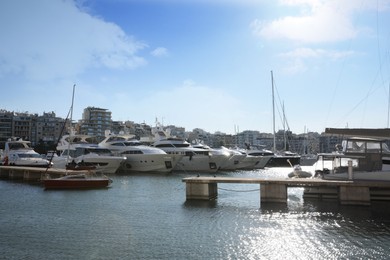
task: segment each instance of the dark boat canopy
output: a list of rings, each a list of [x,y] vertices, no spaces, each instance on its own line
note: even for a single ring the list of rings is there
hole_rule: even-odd
[[[338,135],[346,137],[358,137],[373,138],[390,139],[390,128],[377,128],[373,129],[365,128],[326,128],[325,130],[325,134],[330,135]]]

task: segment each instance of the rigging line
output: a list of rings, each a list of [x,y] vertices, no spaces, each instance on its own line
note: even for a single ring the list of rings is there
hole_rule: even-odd
[[[382,83],[384,83],[384,79],[382,71],[381,53],[380,49],[379,36],[379,0],[377,0],[376,17],[376,24],[377,38],[376,36],[377,42],[377,48],[379,64],[381,80],[382,80]]]
[[[340,87],[341,77],[344,71],[346,64],[347,56],[346,54],[343,58],[342,64],[336,82],[335,87],[333,91],[331,99],[329,103],[328,110],[325,120],[325,125],[329,124],[328,123],[328,120],[330,116],[332,107],[335,99],[338,88]],[[350,38],[348,42],[347,52],[348,50],[348,53],[351,49],[352,43],[352,38]],[[365,0],[362,0],[360,3],[360,8],[361,10],[364,2],[364,1]],[[359,16],[356,22],[357,24],[361,18]]]
[[[70,113],[70,109],[64,121],[64,123],[61,129],[58,139],[57,138],[56,146],[54,150],[53,154],[50,159],[49,162],[49,164],[47,168],[46,168],[45,172],[46,174],[49,168],[49,166],[50,164],[51,166],[52,160],[54,156],[57,151],[58,142],[59,143],[61,138],[67,122],[68,120],[68,118],[71,112]]]
[[[291,146],[290,140],[286,137],[286,131],[285,126],[287,126],[287,131],[290,131],[290,129],[284,107],[284,103],[282,103],[279,92],[276,85],[275,80],[274,78],[273,81],[273,87],[276,92],[279,106],[276,106],[280,120],[281,121],[283,125],[284,137],[284,141],[285,147],[284,145],[284,150],[286,150],[286,144],[288,144],[288,146]],[[283,107],[283,111],[281,113],[280,108],[281,107]]]
[[[287,118],[285,115],[284,110],[282,113],[280,110],[280,106],[282,106],[282,103],[279,92],[278,91],[277,87],[275,83],[275,78],[274,81],[274,87],[276,91],[276,93],[278,98],[279,106],[276,107],[278,111],[279,119],[280,117],[281,122],[285,122],[285,123],[287,126],[288,131],[290,128],[288,123]]]
[[[376,91],[377,89],[378,91],[379,85],[377,88],[373,89],[372,88],[379,74],[379,70],[378,70],[373,82],[372,83],[370,89],[370,91],[354,106],[350,111],[346,113],[342,119],[340,119],[340,121],[335,125],[339,125],[343,119],[349,116],[358,106],[365,101],[367,101],[368,97],[375,93]]]

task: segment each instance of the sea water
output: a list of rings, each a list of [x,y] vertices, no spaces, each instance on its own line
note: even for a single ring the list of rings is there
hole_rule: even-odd
[[[44,190],[41,186],[5,180],[0,180],[0,259],[388,259],[390,254],[390,202],[374,203],[370,206],[342,206],[336,201],[307,200],[302,198],[303,188],[289,188],[287,204],[274,203],[260,204],[259,184],[218,184],[218,199],[211,201],[186,201],[184,177],[196,176],[197,173],[174,172],[170,174],[146,174],[112,175],[112,188],[95,190]],[[265,170],[215,173],[215,175],[238,177],[286,177],[290,169],[276,168]]]

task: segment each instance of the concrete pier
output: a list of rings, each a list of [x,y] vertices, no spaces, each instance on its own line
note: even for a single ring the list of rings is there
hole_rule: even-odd
[[[187,199],[193,199],[206,200],[215,199],[217,196],[217,183],[186,183],[186,195]]]
[[[260,184],[260,199],[261,203],[271,202],[282,203],[287,203],[288,191],[288,187],[304,187],[313,191],[308,193],[308,197],[323,199],[324,198],[331,198],[338,199],[341,205],[370,205],[371,201],[379,197],[377,194],[379,189],[384,200],[383,194],[390,194],[390,182],[378,181],[361,181],[351,180],[339,181],[316,179],[271,179],[249,178],[219,177],[189,177],[181,180],[186,183],[186,199],[189,200],[197,199],[202,200],[211,200],[217,198],[218,194],[218,183],[231,183],[256,184]],[[390,201],[390,196],[386,198]]]

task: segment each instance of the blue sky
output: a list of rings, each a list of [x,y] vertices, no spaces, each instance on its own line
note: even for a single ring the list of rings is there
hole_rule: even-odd
[[[18,112],[42,113],[53,111],[59,116],[66,117],[71,104],[72,86],[76,83],[76,90],[73,120],[81,119],[83,109],[92,106],[110,109],[114,120],[127,120],[154,125],[156,117],[162,123],[185,127],[188,131],[198,127],[210,132],[219,131],[232,134],[236,131],[253,130],[272,133],[272,102],[271,71],[273,71],[275,86],[276,130],[283,129],[282,105],[290,130],[302,134],[305,130],[321,132],[327,127],[374,128],[388,127],[388,115],[390,72],[390,0],[282,0],[278,1],[258,0],[93,0],[73,1],[51,0],[0,0],[0,64],[1,108]]]

